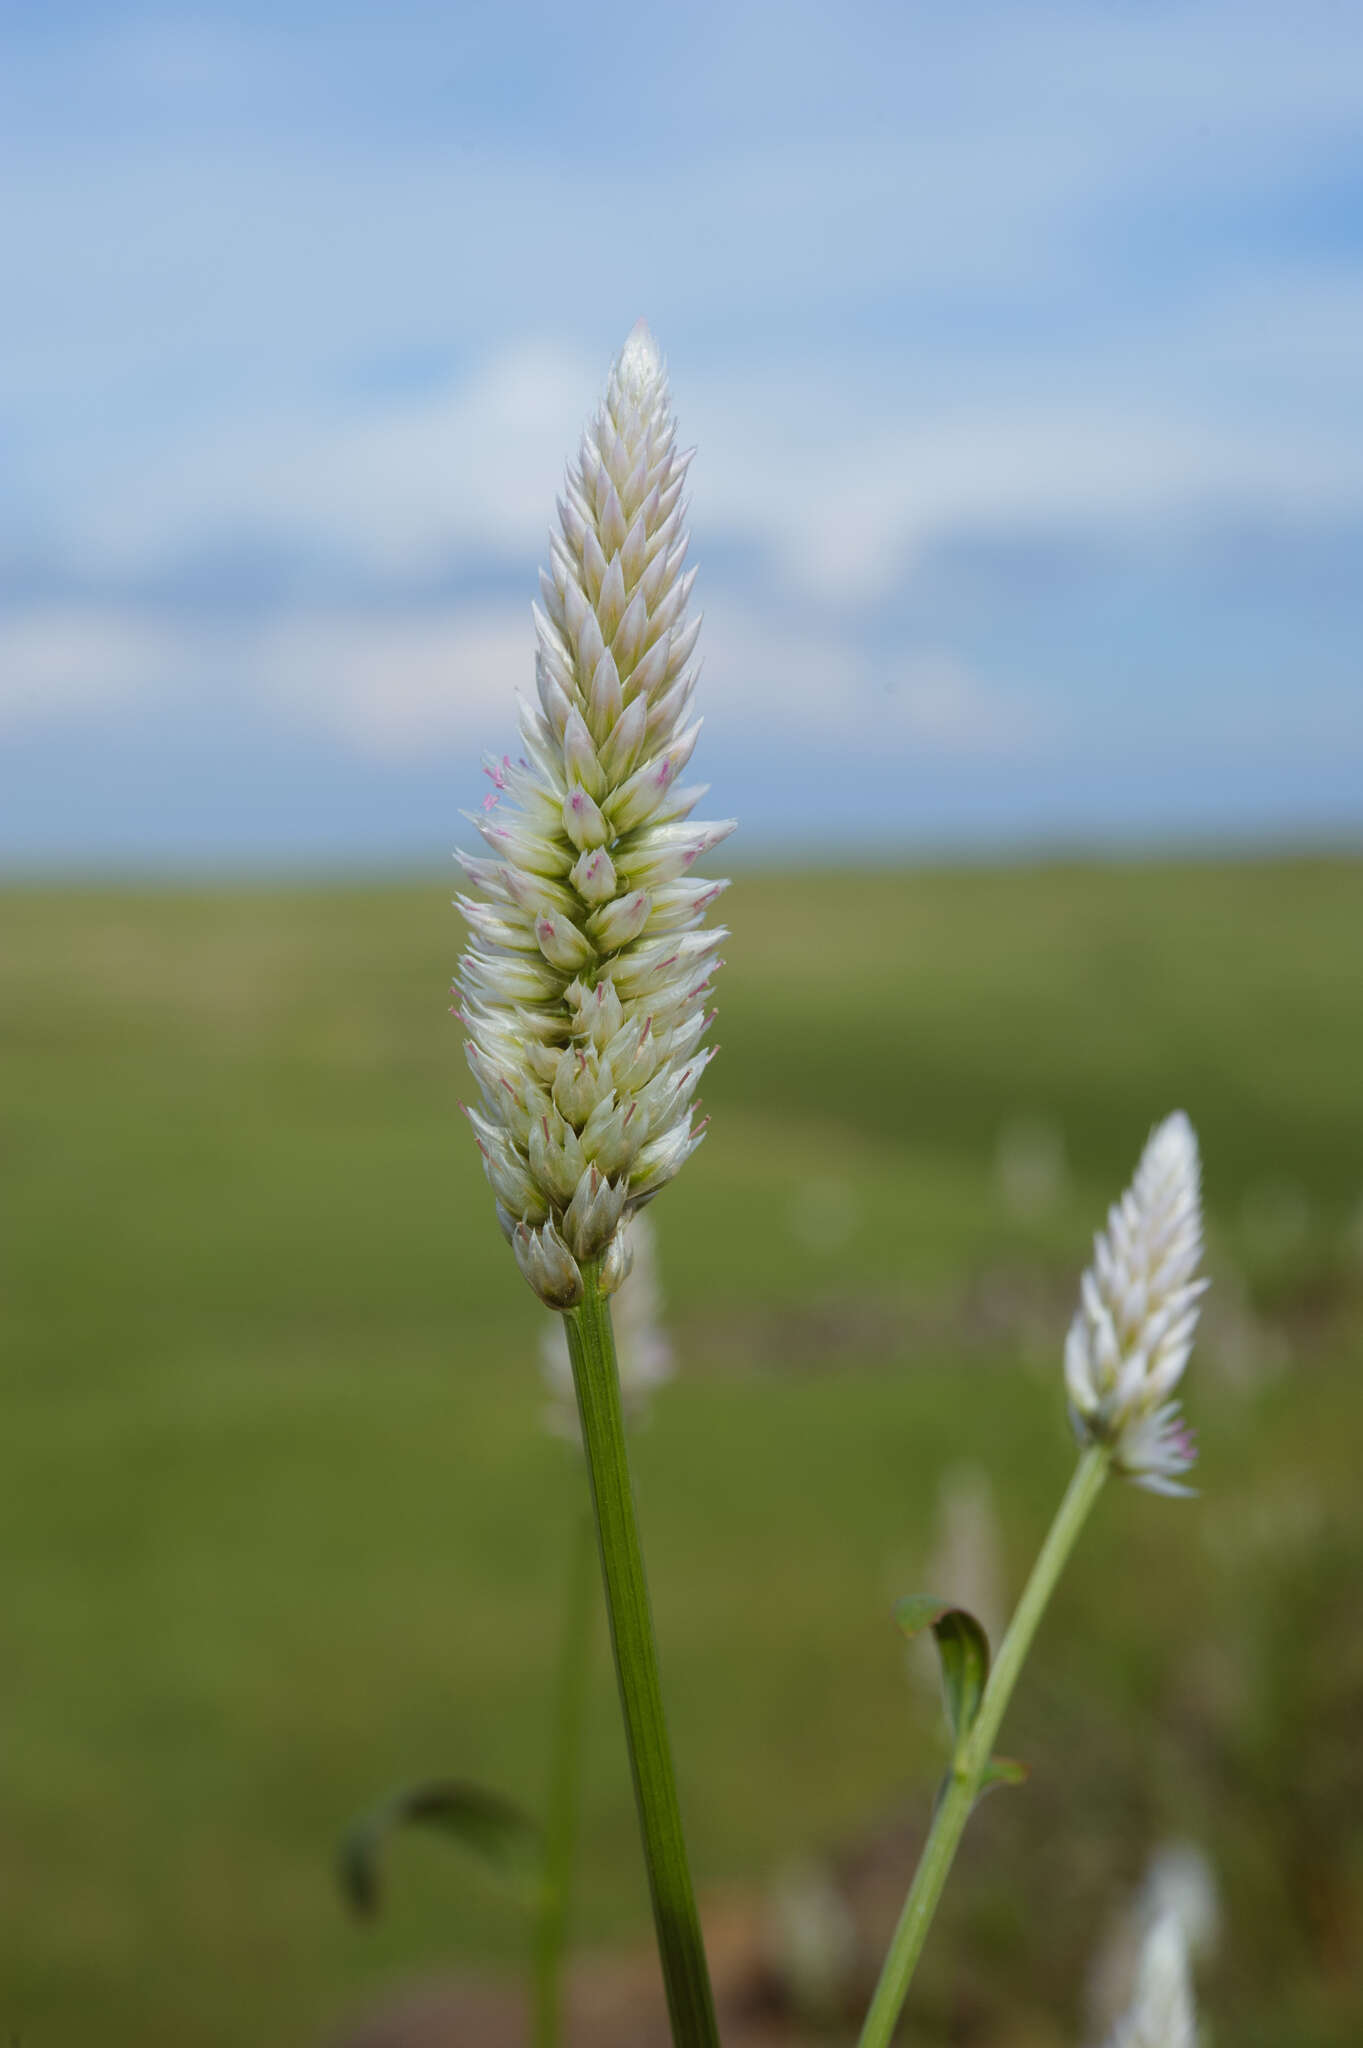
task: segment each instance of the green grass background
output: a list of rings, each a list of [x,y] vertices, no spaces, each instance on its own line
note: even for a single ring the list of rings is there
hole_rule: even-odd
[[[1274,1370],[1235,1375],[1199,1360],[1188,1390],[1205,1449],[1195,1504],[1111,1488],[1048,1623],[1004,1742],[1035,1765],[1031,1786],[983,1807],[923,1979],[918,2040],[960,2039],[961,1984],[1029,2042],[1077,2039],[1079,1979],[1108,1911],[1165,1835],[1192,1834],[1212,1853],[1226,1893],[1227,1937],[1206,1991],[1218,2041],[1317,2048],[1363,2039],[1363,965],[1363,863],[1346,860],[746,875],[731,893],[707,1144],[653,1211],[680,1372],[637,1445],[637,1476],[685,1806],[701,1886],[762,1884],[791,1855],[856,1839],[897,1811],[925,1812],[941,1757],[931,1711],[908,1684],[889,1609],[922,1569],[942,1470],[969,1458],[991,1474],[1016,1586],[1071,1467],[1057,1355],[1077,1270],[1153,1119],[1182,1104],[1203,1138],[1214,1273],[1270,1335]],[[382,1922],[359,1930],[339,1910],[329,1860],[345,1818],[402,1779],[452,1770],[540,1803],[559,1596],[582,1482],[572,1454],[540,1428],[539,1311],[504,1248],[457,1100],[468,1084],[444,989],[461,941],[442,885],[112,892],[25,886],[0,894],[0,1329],[0,2039],[191,2048],[309,2040],[395,1983],[447,1959],[516,1965],[525,1916],[441,1843],[398,1843]],[[577,1930],[589,1942],[642,1938],[647,1912],[608,1666],[597,1658]],[[1048,1208],[1020,1216],[999,1191],[999,1134],[1022,1116],[1061,1130],[1070,1178]],[[1001,1280],[1030,1310],[1016,1334],[993,1312]]]

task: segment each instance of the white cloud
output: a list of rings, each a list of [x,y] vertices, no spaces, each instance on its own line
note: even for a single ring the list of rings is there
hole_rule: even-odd
[[[119,707],[173,686],[184,674],[185,644],[175,629],[153,616],[114,609],[77,606],[41,606],[0,614],[0,726],[14,728],[76,720],[91,712]]]
[[[117,492],[80,506],[77,545],[102,568],[118,572],[172,562],[188,548],[246,536],[306,555],[329,551],[382,576],[430,575],[457,563],[466,551],[517,557],[542,554],[571,436],[595,399],[599,374],[562,347],[526,340],[489,361],[465,380],[432,394],[369,405],[326,418],[288,417],[255,421],[188,446],[184,441],[141,464]]]
[[[470,606],[436,614],[306,610],[228,632],[211,622],[117,608],[50,607],[0,614],[0,727],[50,727],[156,705],[174,722],[204,707],[234,706],[245,725],[258,715],[274,726],[300,726],[341,740],[361,755],[401,759],[437,748],[473,748],[488,731],[514,729],[514,693],[533,689],[533,634],[528,604],[502,607]]]
[[[837,750],[915,746],[943,752],[1008,753],[1030,744],[1041,731],[1041,712],[1034,702],[988,684],[948,649],[908,647],[881,654],[836,629],[796,626],[779,610],[765,611],[722,595],[707,609],[704,635],[705,667],[699,705],[719,740],[768,736],[785,744],[825,744]]]
[[[775,549],[789,583],[829,601],[860,605],[885,596],[913,553],[936,541],[977,532],[1026,532],[1055,526],[1116,532],[1155,520],[1196,520],[1250,510],[1331,513],[1363,508],[1363,462],[1355,445],[1323,427],[1312,434],[1263,421],[1248,429],[1209,422],[1176,405],[1160,410],[1078,399],[1067,403],[1020,398],[984,400],[971,412],[920,411],[909,404],[896,416],[877,415],[869,393],[833,423],[821,417],[815,396],[783,381],[779,395],[766,388],[742,401],[732,386],[704,391],[698,421],[704,456],[695,479],[706,522]]]
[[[515,691],[533,695],[533,629],[528,605],[470,609],[433,616],[301,615],[268,627],[250,656],[255,685],[273,714],[333,734],[364,755],[388,759],[416,758],[435,749],[471,748],[482,735],[504,729],[508,745],[515,731]]]

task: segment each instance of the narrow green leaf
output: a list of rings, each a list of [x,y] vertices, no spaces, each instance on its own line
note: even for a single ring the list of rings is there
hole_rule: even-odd
[[[536,1857],[539,1834],[537,1827],[519,1808],[503,1797],[462,1780],[431,1780],[403,1789],[350,1825],[340,1848],[337,1872],[346,1900],[358,1915],[372,1915],[381,1903],[380,1862],[384,1841],[396,1828],[412,1825],[432,1827],[443,1831],[500,1876],[520,1878]]]
[[[1030,1778],[1031,1767],[1023,1761],[997,1756],[992,1757],[986,1767],[981,1780],[981,1794],[995,1786],[1020,1786]]]
[[[987,1635],[973,1615],[931,1595],[912,1595],[897,1602],[896,1617],[902,1632],[911,1640],[930,1627],[936,1639],[949,1718],[957,1748],[966,1739],[977,1715],[989,1672],[990,1656]]]

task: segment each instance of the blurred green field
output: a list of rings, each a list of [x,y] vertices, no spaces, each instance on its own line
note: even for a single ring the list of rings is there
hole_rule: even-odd
[[[1325,861],[746,875],[731,893],[708,1143],[653,1212],[680,1373],[636,1447],[638,1483],[685,1806],[701,1887],[761,1884],[796,1853],[864,1838],[895,1812],[924,1813],[941,1759],[932,1707],[908,1681],[889,1606],[921,1578],[943,1470],[976,1460],[992,1478],[1015,1590],[1072,1462],[1059,1388],[1058,1347],[1089,1239],[1156,1117],[1182,1104],[1203,1136],[1216,1305],[1188,1389],[1205,1450],[1194,1504],[1112,1488],[1054,1609],[1004,1741],[1035,1766],[1028,1789],[987,1801],[923,1973],[917,2041],[963,2040],[960,1985],[976,1999],[973,2040],[1059,2042],[1078,2040],[1080,1979],[1108,1912],[1171,1832],[1203,1843],[1225,1888],[1226,1938],[1205,1986],[1218,2040],[1245,2048],[1342,2048],[1363,2038],[1363,964],[1363,861]],[[330,1857],[345,1818],[403,1778],[455,1770],[540,1802],[557,1607],[581,1482],[574,1455],[540,1428],[539,1311],[503,1246],[457,1101],[467,1083],[444,989],[461,941],[444,886],[116,892],[14,887],[0,894],[3,1404],[0,1414],[0,2039],[185,2048],[311,2040],[403,1978],[451,1957],[515,1966],[525,1917],[439,1843],[399,1843],[383,1921],[359,1930],[339,1910]],[[595,1671],[578,1930],[584,1942],[640,1938],[648,1916],[605,1654]]]

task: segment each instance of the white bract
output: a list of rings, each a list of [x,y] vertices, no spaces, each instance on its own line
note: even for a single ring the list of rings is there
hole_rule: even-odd
[[[700,929],[704,911],[726,885],[694,879],[692,866],[734,826],[689,822],[705,787],[678,783],[696,743],[700,721],[688,722],[699,619],[688,622],[684,479],[690,456],[677,453],[665,369],[642,322],[629,336],[567,480],[536,614],[538,707],[521,704],[522,755],[485,762],[494,790],[473,820],[493,856],[459,859],[484,900],[458,899],[471,934],[456,991],[481,1104],[468,1110],[504,1229],[527,1281],[549,1306],[566,1310],[582,1298],[580,1262],[601,1260],[603,1287],[617,1278],[622,1260],[613,1250],[622,1221],[673,1177],[705,1129],[693,1124],[693,1094],[713,1051],[702,1047],[708,987],[723,929]]]
[[[1080,1302],[1065,1343],[1065,1378],[1073,1425],[1081,1439],[1111,1447],[1114,1468],[1156,1492],[1187,1493],[1180,1481],[1195,1461],[1195,1443],[1171,1396],[1187,1365],[1205,1281],[1195,1277],[1202,1247],[1199,1153],[1195,1133],[1186,1115],[1176,1111],[1152,1132],[1129,1189],[1109,1213],[1107,1230],[1096,1237],[1093,1265],[1083,1274]]]
[[[612,1319],[622,1407],[627,1420],[637,1422],[645,1416],[651,1394],[673,1376],[672,1347],[663,1328],[652,1223],[646,1213],[637,1213],[622,1227],[616,1241],[623,1255],[624,1275],[612,1300]],[[571,1358],[562,1319],[553,1319],[544,1326],[542,1353],[544,1375],[552,1396],[546,1419],[553,1433],[580,1444],[580,1426]]]
[[[1178,1916],[1170,1911],[1157,1920],[1149,1930],[1142,1948],[1132,2004],[1110,2039],[1107,2048],[1196,2048],[1197,2026],[1186,1935]]]

